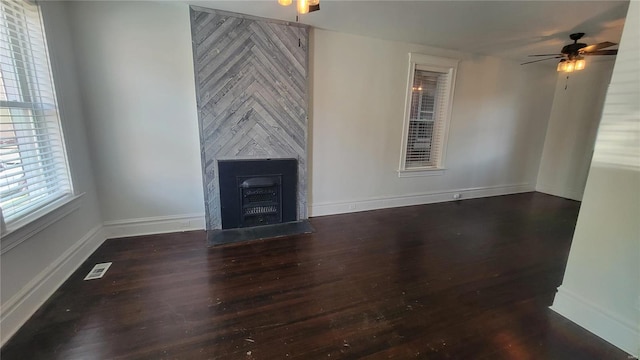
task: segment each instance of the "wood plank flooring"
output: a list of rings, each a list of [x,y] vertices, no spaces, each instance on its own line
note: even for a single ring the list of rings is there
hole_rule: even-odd
[[[331,216],[310,219],[317,233],[207,249],[205,232],[192,232],[107,240],[1,350],[1,359],[410,359],[628,359],[626,354],[548,309],[556,289],[560,285],[579,208],[577,202],[537,193],[523,194]],[[81,280],[96,262],[114,262],[102,280]]]

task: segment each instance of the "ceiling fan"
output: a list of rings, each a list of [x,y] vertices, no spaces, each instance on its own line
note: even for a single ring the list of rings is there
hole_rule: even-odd
[[[577,42],[586,34],[584,33],[574,33],[569,36],[573,43],[564,46],[559,54],[543,54],[529,55],[529,57],[548,57],[544,59],[530,61],[520,64],[522,65],[554,59],[561,59],[558,64],[557,69],[558,72],[572,72],[575,70],[581,70],[585,68],[585,63],[584,56],[599,55],[616,55],[618,51],[617,49],[607,50],[602,50],[618,44],[607,41],[591,45]]]

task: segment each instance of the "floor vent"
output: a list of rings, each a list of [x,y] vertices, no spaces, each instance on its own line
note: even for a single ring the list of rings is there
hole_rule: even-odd
[[[84,280],[88,280],[102,278],[110,266],[111,266],[112,262],[107,262],[109,263],[100,263],[95,265],[89,273],[84,279]]]

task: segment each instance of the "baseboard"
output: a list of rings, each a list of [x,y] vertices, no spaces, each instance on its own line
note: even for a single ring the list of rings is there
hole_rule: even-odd
[[[30,281],[17,293],[2,305],[2,314],[0,318],[1,346],[5,344],[17,331],[45,302],[103,242],[106,238],[102,230],[102,225],[98,225],[92,229],[51,264]]]
[[[578,201],[582,201],[582,193],[576,189],[572,188],[560,188],[546,184],[542,183],[536,183],[536,191],[556,196],[570,199]]]
[[[566,318],[596,335],[624,351],[636,357],[640,357],[640,345],[638,341],[640,338],[640,329],[639,325],[615,315],[600,306],[593,303],[579,295],[561,286],[556,295],[551,309]]]
[[[168,216],[140,218],[104,222],[104,230],[107,238],[126,237],[156,234],[197,230],[205,229],[205,219],[204,214],[185,214]]]
[[[343,202],[312,203],[309,208],[309,212],[310,216],[321,216],[389,208],[397,207],[418,205],[450,201],[454,200],[454,194],[460,194],[460,199],[468,199],[511,194],[534,191],[534,187],[527,183],[484,187],[453,189],[439,192],[435,192],[387,197],[381,197]]]

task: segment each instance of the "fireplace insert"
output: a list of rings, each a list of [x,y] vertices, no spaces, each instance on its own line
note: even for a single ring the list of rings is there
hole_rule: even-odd
[[[226,229],[276,224],[297,220],[297,201],[296,197],[297,189],[297,159],[261,159],[259,160],[218,160],[218,165],[220,184],[220,201],[222,228]]]
[[[273,224],[282,222],[281,176],[281,175],[275,176],[248,177],[242,182],[243,177],[239,177],[240,185],[240,198],[241,206],[240,227],[266,225]]]

